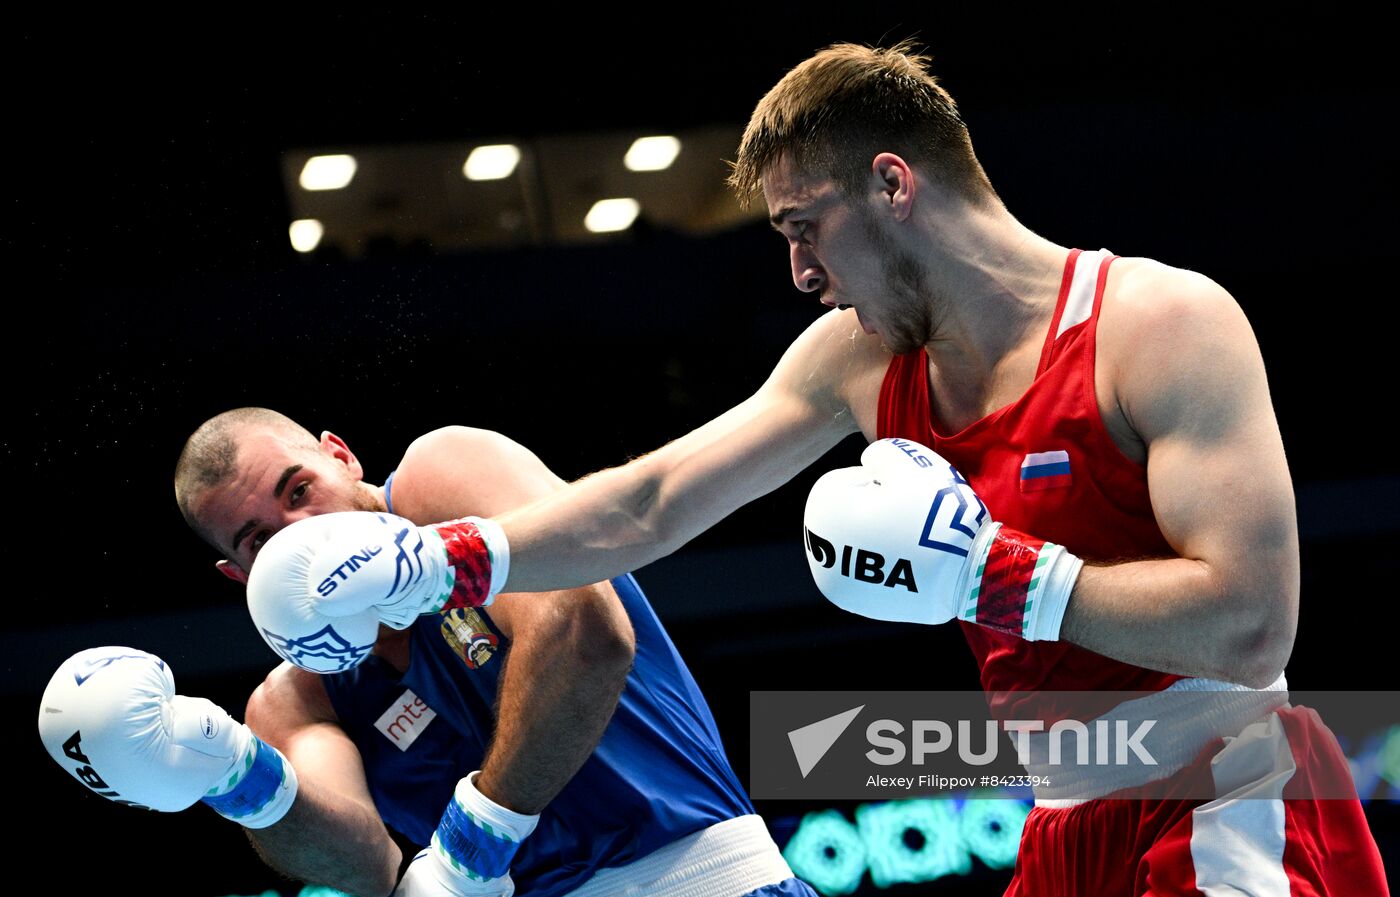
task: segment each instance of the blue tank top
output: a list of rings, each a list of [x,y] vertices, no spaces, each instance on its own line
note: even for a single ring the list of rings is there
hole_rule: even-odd
[[[542,812],[536,831],[524,841],[510,872],[520,893],[549,897],[569,893],[603,867],[627,864],[681,837],[721,821],[755,812],[725,756],[713,717],[695,681],[631,575],[611,581],[636,631],[636,655],[616,710],[597,748],[568,784]],[[351,671],[322,677],[340,723],[360,750],[374,802],[385,822],[419,845],[427,845],[458,780],[480,767],[494,727],[493,707],[510,644],[483,609],[460,609],[421,618],[411,627],[409,668],[404,675],[375,654]]]

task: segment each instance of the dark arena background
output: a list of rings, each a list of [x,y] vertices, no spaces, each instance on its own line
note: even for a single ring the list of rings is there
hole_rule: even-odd
[[[1393,224],[1393,52],[1367,41],[1373,27],[1345,12],[1271,10],[1258,16],[1163,6],[1154,20],[1091,8],[1020,22],[1009,11],[818,21],[798,8],[609,12],[616,26],[475,18],[270,16],[264,21],[21,14],[7,29],[6,412],[0,454],[11,507],[0,556],[11,581],[1,637],[13,875],[33,875],[32,892],[221,896],[302,890],[260,865],[239,829],[201,806],[176,816],[133,811],[88,794],[46,756],[33,728],[41,690],[60,661],[83,647],[125,643],[165,657],[183,694],[208,696],[241,718],[246,696],[275,662],[248,622],[241,588],[214,573],[215,555],[182,524],[169,477],[184,437],[206,417],[234,406],[264,404],[345,438],[379,483],[414,436],[453,423],[497,429],[525,444],[566,479],[627,460],[684,433],[749,395],[820,306],[792,288],[785,250],[758,210],[741,211],[720,183],[752,106],[783,73],[825,44],[918,39],[961,108],[989,176],[1013,214],[1056,243],[1151,257],[1212,276],[1243,305],[1261,345],[1296,487],[1303,560],[1302,620],[1287,679],[1294,689],[1395,690],[1395,565],[1400,493],[1388,428],[1394,395]],[[976,689],[976,668],[957,629],[884,624],[840,613],[814,590],[801,553],[801,506],[816,475],[858,457],[855,441],[638,577],[709,699],[740,780],[748,782],[748,691],[756,689]],[[859,894],[1000,894],[1013,857],[993,847],[919,885],[859,878]],[[1389,763],[1365,808],[1393,876],[1400,851],[1400,730],[1393,731]],[[780,846],[808,819],[853,821],[854,804],[759,803]],[[618,160],[636,137],[676,135],[682,151],[664,171],[630,172]],[[354,155],[357,171],[341,190],[305,191],[298,177],[311,156]],[[475,146],[518,146],[514,171],[498,181],[469,181],[462,166]],[[582,224],[595,199],[635,197],[635,217],[619,231],[596,233]]]

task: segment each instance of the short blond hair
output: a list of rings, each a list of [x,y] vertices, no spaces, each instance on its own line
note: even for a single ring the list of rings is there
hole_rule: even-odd
[[[880,152],[893,152],[924,168],[931,177],[980,203],[997,197],[974,153],[968,133],[952,98],[928,71],[929,57],[916,53],[910,40],[886,49],[841,42],[819,52],[790,71],[759,101],[744,133],[728,182],[745,204],[761,193],[763,174],[782,157],[789,157],[800,169],[821,172],[831,177],[848,195],[858,192],[870,177],[870,161]]]
[[[273,430],[289,444],[313,451],[320,444],[311,432],[281,413],[261,407],[243,407],[224,412],[204,422],[186,441],[176,465],[174,483],[177,503],[184,519],[203,538],[221,551],[225,550],[211,533],[204,528],[194,513],[193,506],[198,496],[231,480],[235,472],[240,437],[251,427],[260,426]]]

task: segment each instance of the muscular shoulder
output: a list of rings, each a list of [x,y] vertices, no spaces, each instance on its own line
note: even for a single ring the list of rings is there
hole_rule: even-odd
[[[529,449],[502,434],[490,430],[461,426],[450,426],[429,432],[415,440],[408,448],[396,472],[392,492],[394,511],[423,525],[469,515],[494,516],[534,500],[563,484]]]
[[[251,695],[246,708],[246,724],[264,740],[281,747],[297,732],[310,725],[338,721],[321,677],[284,662],[272,671]]]
[[[1101,317],[1113,324],[1113,332],[1141,339],[1171,338],[1191,328],[1243,317],[1238,304],[1224,288],[1203,274],[1169,266],[1146,258],[1124,258],[1116,261],[1111,269],[1111,279],[1116,285],[1106,296]]]
[[[873,433],[879,387],[892,356],[877,337],[864,333],[853,310],[833,310],[814,321],[787,350],[766,387],[785,391],[802,399],[818,411],[838,417],[853,415],[856,425]]]
[[[1098,363],[1100,376],[1108,376],[1119,405],[1139,433],[1150,437],[1156,421],[1176,417],[1184,404],[1224,399],[1238,392],[1236,378],[1256,368],[1263,373],[1256,340],[1239,304],[1225,289],[1206,276],[1146,259],[1126,258],[1115,262],[1110,275],[1111,290],[1106,292],[1098,329]]]

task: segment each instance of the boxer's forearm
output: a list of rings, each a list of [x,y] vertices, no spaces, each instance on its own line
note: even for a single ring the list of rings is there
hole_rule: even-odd
[[[1200,561],[1175,558],[1138,561],[1106,566],[1084,566],[1074,589],[1061,627],[1061,639],[1115,659],[1156,670],[1263,687],[1278,678],[1291,652],[1296,628],[1297,588],[1296,563],[1292,565],[1293,575],[1266,576],[1261,572],[1251,584]],[[1260,569],[1289,569],[1286,557],[1260,561]]]
[[[548,609],[534,616],[527,630],[517,621],[500,692],[495,734],[476,786],[488,798],[518,813],[537,814],[569,781],[598,745],[630,672],[635,638],[609,586],[600,585],[554,595],[528,595],[517,598]],[[512,596],[503,596],[496,607],[516,599]]]
[[[535,591],[564,588],[605,580],[666,556],[743,505],[778,488],[862,426],[853,407],[873,407],[890,357],[878,339],[863,338],[853,311],[832,311],[812,323],[785,353],[766,382],[753,396],[696,430],[631,463],[587,477],[532,504],[498,517],[511,546],[507,591]],[[873,430],[873,417],[864,423]]]
[[[761,393],[700,428],[658,450],[621,467],[599,472],[499,519],[510,542],[511,563],[507,591],[535,591],[570,587],[611,578],[666,556],[743,505],[779,487],[855,428],[848,419],[811,417],[810,409],[798,402],[774,400]]]
[[[283,819],[272,826],[260,830],[244,829],[259,854],[271,867],[295,879],[330,886],[359,897],[384,897],[394,890],[402,854],[371,807],[366,807],[306,781],[304,776],[296,801]]]
[[[333,886],[351,894],[383,897],[393,891],[402,854],[391,839],[375,807],[358,748],[338,723],[322,678],[286,663],[272,671],[250,697],[246,713],[247,725],[261,738],[281,751],[297,774],[300,790],[285,816],[272,826],[247,832],[254,846],[268,864],[294,878]]]

